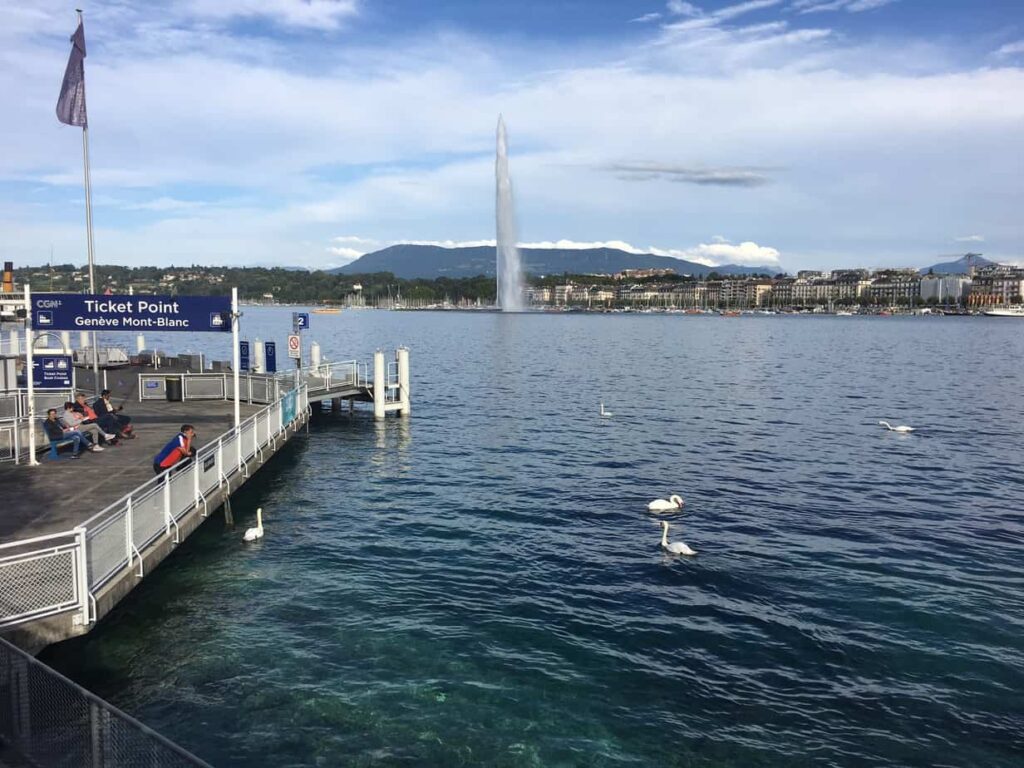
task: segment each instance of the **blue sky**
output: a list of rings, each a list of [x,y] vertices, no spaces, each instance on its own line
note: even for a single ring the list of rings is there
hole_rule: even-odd
[[[607,243],[712,263],[739,262],[787,269],[925,264],[970,249],[1007,262],[1024,259],[1024,2],[1004,0],[761,0],[710,2],[317,0],[172,0],[86,2],[87,80],[98,262],[127,264],[235,264],[335,266],[394,242],[478,243],[494,238],[493,146],[498,113],[508,125],[521,242],[572,245]],[[75,21],[69,6],[50,1],[0,2],[0,96],[5,106],[0,139],[0,256],[24,264],[85,259],[80,130],[58,124],[53,111]]]

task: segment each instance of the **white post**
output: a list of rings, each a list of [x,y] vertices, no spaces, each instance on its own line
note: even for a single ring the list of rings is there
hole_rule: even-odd
[[[254,342],[253,349],[253,359],[251,369],[253,373],[265,373],[265,347],[264,342],[257,338]]]
[[[9,330],[10,353],[12,356],[16,356],[20,355],[20,350],[19,335],[17,330]]]
[[[79,342],[79,346],[82,350],[90,347],[90,343],[89,332],[85,331],[80,331]]]
[[[312,368],[318,368],[321,363],[321,351],[320,346],[317,342],[313,342],[310,346],[310,364]]]
[[[137,353],[140,355],[145,348],[145,338],[143,334],[138,334],[137,336],[136,343]]]
[[[29,466],[39,465],[36,459],[36,442],[35,438],[37,429],[34,396],[33,346],[32,331],[31,300],[30,287],[27,283],[24,287],[25,305],[27,313],[25,330],[26,338],[26,381],[29,419]]]
[[[387,385],[385,364],[383,351],[378,350],[374,354],[373,402],[374,418],[379,420],[385,418],[386,411],[385,408]]]
[[[60,336],[63,350],[65,354],[71,354],[71,335],[70,331],[61,331]]]
[[[91,623],[89,603],[90,593],[89,587],[87,554],[86,531],[85,527],[77,527],[73,530],[76,541],[77,558],[75,562],[78,569],[77,579],[80,583],[81,592],[80,603],[82,614],[83,625],[87,626]]]
[[[134,542],[133,535],[133,515],[132,498],[130,493],[126,501],[125,514],[126,550],[126,555],[129,569],[131,569],[133,560],[133,546]]]
[[[240,391],[239,370],[240,364],[239,335],[238,290],[235,286],[232,290],[231,308],[232,318],[232,365],[234,392],[234,425],[237,430],[240,424]]]
[[[400,413],[403,416],[410,416],[410,382],[409,359],[409,350],[404,347],[399,347],[396,354],[398,371],[399,385]]]

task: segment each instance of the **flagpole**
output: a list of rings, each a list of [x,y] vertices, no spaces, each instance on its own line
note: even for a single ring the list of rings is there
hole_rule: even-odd
[[[91,180],[89,154],[88,127],[87,121],[82,127],[83,133],[83,153],[85,198],[87,233],[87,246],[89,281],[89,290],[92,295],[96,293],[94,266],[94,244],[91,193]],[[98,355],[97,336],[95,331],[92,331],[92,361],[94,388],[98,396],[100,391],[98,368]],[[79,24],[83,24],[83,10],[76,9]],[[82,86],[83,103],[85,95],[85,85],[83,77]]]

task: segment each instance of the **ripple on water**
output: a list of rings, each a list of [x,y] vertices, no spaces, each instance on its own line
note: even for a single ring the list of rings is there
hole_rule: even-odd
[[[1024,588],[1020,567],[1023,415],[1017,384],[1024,342],[1009,326],[971,320],[873,322],[867,319],[765,318],[736,323],[689,317],[552,317],[344,312],[321,320],[325,353],[347,358],[401,342],[413,347],[414,418],[378,425],[363,416],[321,423],[255,478],[236,501],[234,531],[215,518],[188,541],[89,637],[47,652],[46,659],[219,766],[435,765],[758,766],[1016,766],[1024,762]],[[678,491],[686,508],[669,516],[673,536],[700,551],[694,559],[667,558],[659,549],[660,529],[645,503]],[[266,509],[267,538],[245,547],[239,536],[258,504]],[[287,313],[256,309],[246,314],[260,336],[271,339]],[[880,430],[879,417],[922,427],[909,437]],[[614,420],[597,417],[600,400],[616,413]]]

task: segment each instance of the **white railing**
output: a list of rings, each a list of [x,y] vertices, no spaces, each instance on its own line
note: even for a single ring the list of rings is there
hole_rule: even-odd
[[[80,610],[83,624],[95,621],[95,592],[127,569],[136,569],[139,576],[143,575],[143,556],[149,549],[170,536],[175,543],[181,543],[179,521],[197,508],[204,517],[221,503],[217,494],[238,474],[249,477],[249,464],[256,458],[266,457],[265,449],[309,411],[308,390],[304,387],[291,391],[200,449],[191,463],[177,470],[172,468],[141,485],[70,532],[0,545],[0,628],[72,610]]]
[[[230,372],[224,373],[169,373],[139,373],[139,400],[166,400],[166,387],[168,379],[180,379],[182,386],[182,400],[219,400],[234,399],[233,376]],[[274,375],[251,374],[246,373],[239,376],[240,400],[250,404],[269,404],[280,398],[281,392],[293,386],[293,378],[283,380]]]
[[[308,366],[290,371],[283,371],[276,374],[280,382],[292,384],[297,381],[308,386],[310,392],[317,392],[347,387],[368,387],[368,369],[366,364],[359,364],[356,360],[327,363],[323,363],[317,366]]]

